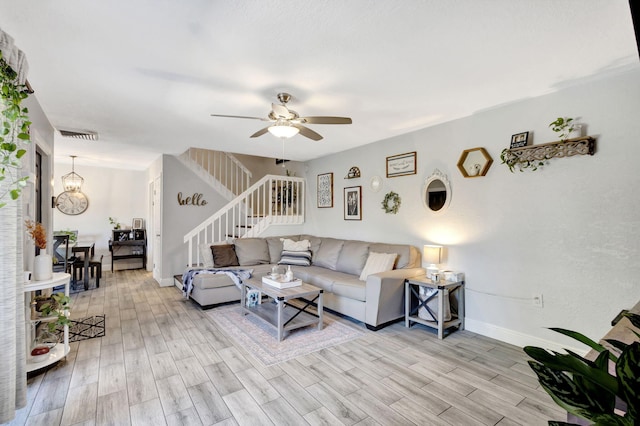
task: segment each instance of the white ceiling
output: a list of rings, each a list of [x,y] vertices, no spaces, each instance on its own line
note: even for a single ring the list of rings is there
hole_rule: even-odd
[[[317,143],[298,135],[286,142],[286,157],[304,161],[465,116],[495,106],[548,93],[580,80],[639,64],[628,0],[288,0],[193,0],[183,1],[161,0],[1,0],[0,5],[0,28],[14,37],[16,45],[25,52],[30,65],[29,80],[47,116],[55,128],[98,131],[101,139],[95,142],[55,137],[55,155],[62,162],[71,154],[79,155],[76,164],[144,169],[161,153],[177,154],[192,146],[270,157],[281,156],[282,142],[269,134],[252,140],[248,137],[266,124],[259,121],[209,117],[211,113],[266,117],[280,90],[294,95],[288,106],[303,115],[333,115],[353,117],[353,125],[309,125],[325,138]]]

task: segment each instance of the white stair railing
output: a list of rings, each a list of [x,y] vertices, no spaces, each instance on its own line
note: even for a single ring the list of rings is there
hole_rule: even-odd
[[[184,236],[184,241],[188,246],[188,265],[200,265],[202,261],[198,248],[203,242],[208,244],[225,241],[231,238],[254,237],[259,235],[272,225],[296,225],[304,223],[305,211],[305,179],[294,177],[271,175],[266,175],[261,179]]]
[[[178,158],[217,190],[228,200],[232,199],[243,192],[249,187],[252,174],[236,157],[229,153],[211,150],[195,148],[190,148],[178,157]]]

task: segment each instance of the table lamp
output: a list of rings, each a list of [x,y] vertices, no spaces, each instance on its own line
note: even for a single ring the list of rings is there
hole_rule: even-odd
[[[438,265],[441,261],[442,246],[434,245],[424,245],[423,254],[423,258],[424,262],[428,265],[426,269],[427,269],[427,278],[432,279],[434,273],[438,274]]]

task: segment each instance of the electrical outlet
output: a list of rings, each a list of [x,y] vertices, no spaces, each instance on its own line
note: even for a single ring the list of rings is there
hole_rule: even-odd
[[[532,297],[533,305],[542,308],[543,306],[543,295],[541,294],[537,294]]]

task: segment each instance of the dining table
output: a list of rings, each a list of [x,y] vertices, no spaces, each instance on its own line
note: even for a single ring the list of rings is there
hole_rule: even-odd
[[[84,262],[83,267],[83,279],[84,289],[88,291],[89,285],[89,266],[90,260],[95,254],[95,242],[91,240],[80,240],[75,243],[72,247],[72,251],[76,257],[80,257],[75,253],[81,254]]]

